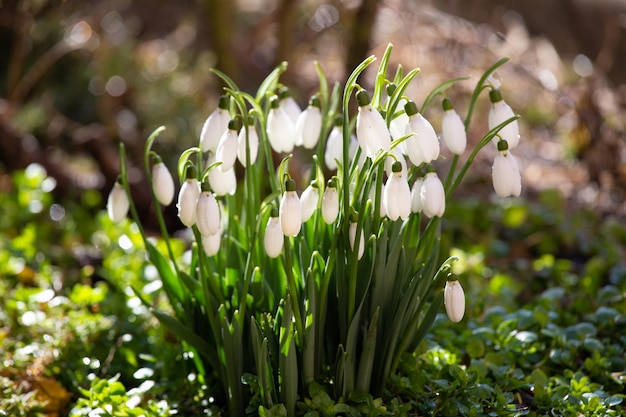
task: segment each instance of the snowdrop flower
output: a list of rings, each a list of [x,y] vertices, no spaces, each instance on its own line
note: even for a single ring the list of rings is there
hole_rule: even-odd
[[[233,167],[237,158],[238,138],[238,132],[240,128],[240,124],[239,119],[231,119],[229,122],[227,131],[223,133],[219,141],[216,153],[216,160],[223,162],[218,168],[223,172],[227,171]]]
[[[181,221],[185,226],[190,227],[196,223],[196,213],[197,201],[200,194],[200,186],[197,178],[197,170],[194,165],[187,166],[186,175],[186,179],[179,192],[177,207],[178,209],[178,215]]]
[[[500,91],[497,88],[490,91],[489,97],[492,104],[488,116],[488,120],[489,130],[509,119],[515,115],[511,108],[502,98]],[[514,149],[518,145],[520,136],[518,122],[515,120],[508,124],[501,129],[498,134],[500,138],[506,140],[510,149]],[[494,143],[497,143],[498,140],[494,138]]]
[[[326,167],[330,170],[333,171],[337,169],[337,161],[342,161],[343,153],[343,116],[339,114],[335,116],[334,125],[329,135],[326,146],[324,157]]]
[[[259,141],[258,134],[255,128],[253,116],[248,116],[246,122],[247,128],[241,129],[241,130],[238,136],[238,142],[237,157],[242,166],[246,167],[246,145],[248,146],[250,163],[255,164],[258,155]],[[246,138],[246,132],[247,134],[247,141]]]
[[[274,208],[266,226],[264,238],[264,245],[266,253],[269,257],[274,258],[278,257],[282,250],[284,242],[284,236],[279,218],[278,211]]]
[[[429,165],[426,169],[426,174],[421,189],[420,196],[423,212],[429,219],[435,216],[442,217],[445,211],[445,193],[443,185],[436,173],[433,166]]]
[[[411,189],[411,213],[418,213],[422,212],[423,208],[421,200],[421,189],[424,182],[424,176],[418,176],[413,185]]]
[[[463,289],[458,280],[447,281],[444,290],[444,303],[447,315],[452,322],[457,322],[461,321],[464,315],[465,307],[465,297]]]
[[[302,223],[305,223],[313,214],[317,208],[320,200],[320,195],[318,187],[316,181],[313,181],[304,191],[301,196],[301,217]]]
[[[430,123],[419,113],[416,105],[413,101],[409,101],[405,106],[405,111],[410,120],[405,133],[413,135],[405,140],[407,154],[411,162],[417,166],[424,162],[430,162],[438,158],[440,151],[439,142],[434,129]]]
[[[114,222],[119,222],[127,216],[130,205],[128,197],[123,186],[119,178],[115,183],[108,196],[107,203],[107,210],[109,218]]]
[[[385,160],[385,171],[389,177],[392,173],[392,167],[395,162],[400,162],[402,166],[402,175],[406,177],[407,171],[407,166],[406,161],[401,151],[400,146],[396,146],[390,150],[391,155],[388,155]]]
[[[335,221],[338,216],[339,210],[339,203],[338,194],[336,186],[336,177],[329,180],[326,188],[323,195],[321,209],[324,220],[327,224],[331,224]]]
[[[356,213],[352,213],[350,221],[349,232],[349,236],[350,244],[353,251],[355,247],[356,234],[357,230],[358,214]],[[364,232],[365,231],[361,230],[358,249],[357,254],[357,259],[360,260],[364,253]]]
[[[499,153],[495,159],[492,168],[492,177],[494,189],[498,196],[504,198],[510,196],[518,197],[521,192],[521,176],[515,159],[508,148],[508,144],[506,140],[500,140],[497,145]]]
[[[296,182],[292,179],[288,179],[285,184],[285,192],[284,192],[280,202],[280,207],[279,216],[283,234],[286,236],[297,236],[300,230],[302,222],[302,213],[301,202],[296,191]]]
[[[218,103],[218,108],[211,113],[203,125],[200,136],[200,146],[203,152],[212,151],[210,152],[215,152],[217,148],[219,140],[223,133],[227,130],[230,117],[229,110],[230,100],[229,96],[221,96]]]
[[[209,182],[203,182],[201,186],[201,193],[198,197],[196,211],[196,225],[203,236],[212,236],[218,233],[220,228],[220,210],[217,202],[210,190]]]
[[[206,255],[210,257],[215,255],[218,253],[221,243],[221,231],[219,231],[213,235],[205,236],[204,234],[201,238],[201,243],[204,251]]]
[[[280,106],[283,111],[287,114],[294,125],[298,118],[301,113],[301,109],[291,94],[288,87],[284,86],[279,89],[278,94],[280,101]]]
[[[442,137],[447,147],[453,154],[460,155],[465,151],[467,143],[467,138],[464,124],[457,112],[453,108],[449,98],[445,98],[443,101],[443,107],[444,113],[442,121]]]
[[[383,198],[382,203],[384,204],[386,213],[389,218],[394,221],[400,218],[404,220],[410,215],[411,209],[411,192],[407,181],[402,172],[402,164],[399,162],[394,162],[392,169],[392,174],[388,179],[383,190]]]
[[[153,186],[155,194],[159,203],[167,207],[173,200],[175,192],[175,186],[173,178],[170,172],[162,161],[161,157],[157,155],[153,156],[152,178]]]
[[[371,106],[368,93],[364,90],[359,90],[356,95],[357,99],[357,103],[359,107],[356,122],[356,134],[359,145],[367,157],[374,158],[381,149],[388,151],[390,150],[390,134],[383,117],[378,111]]]
[[[295,131],[296,135],[295,140],[295,145],[302,146],[307,149],[312,149],[317,145],[322,127],[322,122],[321,105],[318,97],[315,96],[310,99],[308,107],[299,115],[295,125]]]
[[[270,144],[273,150],[278,153],[287,153],[292,152],[294,145],[294,141],[295,131],[293,122],[284,110],[280,107],[280,103],[278,97],[273,97],[271,100],[271,107],[268,115],[267,124],[267,133]]]
[[[208,180],[211,188],[217,196],[234,195],[237,187],[237,181],[234,167],[232,167],[226,171],[222,171],[218,166],[216,169],[210,169],[208,176]],[[208,166],[217,160],[214,155],[210,153],[208,160]]]

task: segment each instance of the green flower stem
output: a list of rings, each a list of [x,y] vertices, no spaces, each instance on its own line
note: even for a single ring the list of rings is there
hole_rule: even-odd
[[[382,102],[382,96],[385,89],[386,81],[386,77],[390,56],[393,48],[393,44],[389,43],[387,46],[383,55],[378,69],[371,103],[373,108],[378,109]]]
[[[304,347],[304,328],[297,288],[293,268],[293,264],[291,251],[292,249],[289,237],[285,236],[284,239],[284,254],[285,270],[287,278],[289,297],[290,298],[294,316],[299,345],[300,347]]]
[[[476,104],[478,97],[482,91],[485,87],[485,83],[489,76],[510,59],[505,57],[499,60],[488,69],[481,77],[476,85],[471,97],[469,106],[467,114],[464,123],[467,132],[473,113],[474,108]]]
[[[429,105],[436,96],[443,93],[445,90],[454,84],[461,81],[468,80],[468,77],[460,77],[454,79],[448,80],[442,83],[433,89],[426,98],[422,106],[419,111],[423,115]]]
[[[459,155],[455,154],[451,162],[448,173],[446,177],[444,185],[444,189],[449,189],[452,181],[454,177],[454,173],[456,172],[456,167],[458,163],[459,159]]]

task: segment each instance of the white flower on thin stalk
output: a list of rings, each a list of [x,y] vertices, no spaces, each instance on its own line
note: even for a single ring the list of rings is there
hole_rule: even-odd
[[[118,179],[115,183],[108,196],[107,203],[107,210],[109,218],[114,222],[118,223],[127,216],[130,206],[129,200],[124,188],[121,183],[121,179]]]
[[[182,185],[179,193],[177,207],[178,211],[178,215],[181,221],[185,226],[189,227],[193,226],[196,222],[197,201],[200,194],[200,186],[197,177],[197,170],[194,165],[187,166],[186,175],[186,180]]]
[[[284,236],[279,217],[278,211],[274,208],[265,229],[264,240],[264,245],[266,253],[269,257],[274,258],[278,257],[282,251],[284,243]]]
[[[388,155],[385,160],[385,171],[389,177],[392,173],[392,168],[395,162],[399,162],[402,166],[402,174],[406,179],[407,173],[407,166],[406,161],[402,153],[399,145],[390,150],[391,155]]]
[[[420,195],[423,212],[429,219],[435,216],[442,217],[445,211],[446,202],[445,201],[445,191],[442,183],[435,171],[433,165],[427,165],[426,172],[422,186]]]
[[[223,162],[218,168],[223,172],[227,171],[232,168],[237,158],[238,136],[240,125],[239,119],[231,119],[229,122],[227,131],[223,133],[219,141],[216,153],[216,160]]]
[[[372,107],[368,93],[364,90],[359,90],[356,95],[358,107],[356,126],[356,134],[359,145],[366,156],[373,159],[381,149],[389,151],[391,143],[390,134],[383,117],[377,110]]]
[[[291,94],[288,87],[284,86],[278,90],[278,96],[280,100],[280,106],[285,113],[287,114],[294,125],[302,111],[297,103]]]
[[[246,157],[246,145],[248,146],[250,163],[255,164],[258,155],[259,141],[258,134],[255,128],[254,119],[252,116],[248,116],[246,122],[247,129],[245,128],[241,129],[238,136],[238,141],[237,158],[244,168],[247,164]],[[247,142],[246,139],[246,132],[247,134]]]
[[[309,220],[315,211],[318,207],[320,198],[320,193],[316,181],[313,181],[303,192],[301,196],[301,208],[302,214],[301,219],[303,224],[304,223]]]
[[[518,197],[521,193],[521,175],[516,161],[508,148],[508,144],[506,140],[500,140],[498,143],[498,154],[495,159],[492,168],[492,177],[494,189],[498,196],[504,198],[510,196]]]
[[[338,192],[336,186],[336,180],[337,179],[333,178],[329,180],[326,188],[323,195],[321,209],[324,220],[327,224],[331,224],[337,219],[339,211],[339,203]]]
[[[206,120],[203,125],[200,136],[200,146],[203,152],[209,151],[214,152],[216,151],[221,135],[227,130],[230,119],[229,108],[230,104],[230,100],[229,96],[221,96],[218,103],[218,108],[213,111]]]
[[[292,179],[288,179],[285,184],[285,192],[284,192],[280,202],[279,216],[283,233],[286,236],[297,236],[300,230],[302,222],[302,209],[301,202],[296,191],[296,182]]]
[[[349,236],[350,244],[353,251],[355,247],[356,236],[358,221],[358,213],[353,213],[350,220],[349,232]],[[364,237],[364,232],[365,231],[361,230],[358,249],[357,254],[357,259],[360,260],[364,254],[364,246],[365,242]]]
[[[446,145],[451,152],[456,155],[460,155],[464,153],[467,143],[467,137],[464,123],[463,122],[457,112],[455,111],[449,98],[445,98],[442,105],[443,107],[444,113],[442,121],[442,137]]]
[[[417,166],[425,162],[428,163],[438,158],[440,151],[439,143],[436,132],[430,123],[419,113],[416,105],[413,101],[409,101],[405,106],[405,111],[410,121],[404,134],[413,134],[405,140],[405,146],[407,155],[412,163]]]
[[[200,233],[204,236],[212,236],[219,232],[221,219],[219,206],[213,194],[210,190],[210,186],[208,182],[203,182],[201,186],[201,193],[198,198],[196,216],[196,225]]]
[[[202,234],[201,238],[202,242],[201,243],[206,256],[210,257],[216,255],[220,249],[221,241],[221,230],[217,230],[219,231],[213,235],[206,236]]]
[[[271,107],[268,115],[267,124],[267,131],[268,139],[273,150],[278,153],[288,153],[293,151],[295,135],[294,123],[285,111],[280,106],[280,102],[277,97],[273,97],[270,102]]]
[[[498,89],[492,89],[489,94],[490,100],[492,104],[488,116],[488,121],[489,129],[491,129],[498,125],[515,116],[514,112],[508,104],[502,99],[502,95]],[[517,120],[515,120],[506,125],[499,131],[498,136],[502,139],[507,141],[510,149],[514,149],[518,145],[520,136],[519,127]],[[494,142],[497,146],[498,139],[494,138]]]
[[[153,165],[152,168],[152,183],[156,197],[160,204],[166,206],[170,205],[174,198],[175,192],[175,186],[173,178],[170,172],[165,165],[159,155],[155,155],[152,160]]]
[[[461,321],[464,315],[465,309],[465,297],[463,288],[458,280],[454,280],[452,281],[447,281],[444,290],[444,304],[446,312],[450,320],[455,323]]]
[[[336,115],[334,121],[334,125],[327,140],[324,156],[325,165],[329,170],[333,171],[337,169],[337,161],[342,161],[343,153],[343,115]]]
[[[295,125],[295,130],[296,134],[295,141],[295,145],[302,146],[307,149],[312,149],[317,145],[322,127],[322,121],[321,106],[319,98],[316,96],[312,96],[306,109],[299,115]]]
[[[234,167],[232,167],[226,171],[223,171],[219,167],[210,170],[208,176],[208,180],[211,188],[217,196],[234,195],[237,187],[237,181]],[[208,165],[210,165],[216,161],[215,155],[210,154],[208,160]]]
[[[404,220],[411,214],[411,192],[406,178],[402,173],[402,164],[399,162],[395,162],[392,167],[392,174],[388,179],[384,187],[383,192],[382,204],[384,204],[387,217],[394,221],[400,218]]]

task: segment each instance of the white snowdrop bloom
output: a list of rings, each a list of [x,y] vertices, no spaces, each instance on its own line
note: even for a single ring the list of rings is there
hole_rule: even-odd
[[[489,130],[516,115],[511,108],[502,98],[500,91],[497,89],[492,89],[489,94],[492,105],[491,106],[488,117]],[[514,149],[518,145],[520,136],[518,123],[516,119],[502,128],[498,134],[500,138],[506,140],[508,143],[509,149]],[[498,140],[497,136],[493,138],[496,145],[499,139]]]
[[[401,151],[399,145],[390,150],[390,153],[394,156],[388,155],[385,160],[385,171],[390,177],[392,172],[392,167],[396,161],[401,163],[402,169],[402,173],[406,178],[407,172],[407,166],[406,161]]]
[[[200,136],[200,146],[203,152],[209,151],[214,152],[216,151],[221,135],[227,130],[230,119],[229,109],[230,99],[228,96],[221,96],[218,103],[218,108],[211,113],[203,125]]]
[[[350,244],[353,251],[355,247],[356,234],[357,230],[357,219],[353,215],[349,228],[349,234]],[[365,241],[364,236],[364,232],[365,231],[361,230],[357,255],[357,259],[360,260],[364,253],[364,247]]]
[[[371,106],[368,93],[364,90],[359,90],[356,96],[357,98],[358,110],[356,124],[356,134],[359,145],[367,157],[374,158],[381,149],[389,151],[391,142],[390,135],[383,117],[378,111]]]
[[[114,222],[119,222],[127,216],[130,207],[130,203],[127,195],[122,185],[118,179],[115,183],[108,196],[107,203],[107,210],[109,218]]]
[[[402,173],[402,164],[399,162],[394,162],[392,169],[392,173],[385,185],[383,191],[382,203],[385,207],[385,210],[387,217],[394,221],[400,218],[404,220],[410,215],[411,209],[411,191],[405,176]]]
[[[170,172],[162,161],[160,156],[156,155],[153,159],[152,176],[152,180],[155,194],[158,200],[162,205],[167,206],[173,201],[175,193],[175,186],[173,178]]]
[[[206,255],[210,257],[216,255],[220,249],[221,241],[221,230],[218,230],[218,232],[212,235],[207,236],[202,234],[201,238],[202,242],[201,241],[202,247]]]
[[[248,145],[250,164],[255,164],[258,155],[259,143],[258,133],[255,128],[253,116],[248,116],[246,123],[248,129],[241,129],[238,136],[238,142],[237,157],[242,166],[246,167],[246,144]],[[246,140],[246,131],[247,133],[247,143]]]
[[[321,209],[324,220],[327,224],[331,224],[337,219],[339,211],[339,203],[338,194],[336,186],[336,179],[330,179],[328,183],[323,195]]]
[[[294,126],[302,111],[297,103],[291,94],[288,87],[284,86],[278,90],[278,96],[280,100],[280,106],[284,112],[288,115]]]
[[[296,135],[295,140],[295,145],[302,146],[307,149],[312,149],[317,145],[322,127],[322,116],[320,107],[321,105],[318,97],[315,96],[311,98],[308,106],[299,116],[295,124],[295,131]]]
[[[277,211],[274,209],[270,218],[269,219],[265,229],[264,241],[264,245],[266,253],[269,257],[274,258],[278,257],[283,249],[284,241],[284,237],[281,225]]]
[[[438,158],[440,151],[439,143],[436,132],[428,120],[423,117],[418,111],[416,105],[413,101],[409,101],[405,106],[405,111],[409,118],[409,122],[405,134],[413,134],[405,142],[407,155],[412,163],[417,166],[424,162],[430,162]]]
[[[281,107],[277,97],[273,97],[271,100],[271,107],[268,115],[267,124],[267,131],[268,139],[273,150],[278,153],[288,153],[293,151],[295,135],[294,123],[287,114]]]
[[[337,115],[334,121],[334,125],[329,135],[326,145],[324,156],[325,165],[329,170],[333,171],[337,169],[337,161],[342,161],[343,153],[343,118],[341,115]]]
[[[411,213],[418,213],[422,212],[423,208],[421,200],[421,189],[424,181],[424,177],[418,177],[415,181],[411,189]]]
[[[447,315],[452,322],[458,322],[462,320],[465,310],[465,297],[463,288],[458,280],[447,281],[444,290],[444,303]]]
[[[219,141],[216,153],[216,160],[223,162],[218,168],[223,172],[227,171],[233,167],[237,158],[238,138],[238,132],[240,127],[240,123],[238,119],[234,119],[229,122],[227,131],[223,133]]]
[[[304,191],[301,196],[301,219],[303,224],[308,221],[318,207],[320,198],[320,193],[317,185],[314,180]]]
[[[460,155],[464,153],[467,143],[467,137],[464,124],[457,112],[453,108],[449,98],[445,98],[443,101],[443,107],[444,113],[442,121],[442,137],[447,147],[453,154]]]
[[[431,218],[435,216],[442,217],[445,211],[445,193],[443,185],[432,166],[428,166],[421,189],[420,195],[423,212],[427,217]]]
[[[196,225],[203,236],[211,236],[219,232],[220,228],[220,209],[215,197],[211,191],[208,183],[204,182],[201,186],[201,193],[198,198],[196,213]]]
[[[280,202],[279,216],[283,233],[286,236],[297,236],[300,230],[302,222],[302,211],[301,202],[296,191],[296,182],[292,179],[286,180],[285,190]]]
[[[234,195],[237,187],[237,181],[234,167],[232,167],[226,171],[223,171],[217,167],[210,170],[208,176],[208,180],[211,188],[217,196]],[[210,153],[208,160],[208,165],[214,163],[216,159],[214,155]]]
[[[177,205],[178,215],[181,221],[185,226],[190,227],[196,223],[196,215],[197,201],[200,194],[200,186],[196,177],[197,173],[195,166],[189,166],[187,169],[185,182],[183,183],[179,192]]]
[[[494,189],[498,196],[504,198],[510,196],[518,197],[521,192],[521,175],[516,161],[508,148],[507,141],[501,139],[498,143],[498,149],[499,153],[495,159],[492,168],[492,177]]]

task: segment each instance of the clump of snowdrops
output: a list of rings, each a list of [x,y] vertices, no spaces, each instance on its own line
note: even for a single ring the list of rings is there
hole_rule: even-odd
[[[403,74],[401,67],[390,80],[387,76],[391,44],[381,59],[373,91],[356,84],[360,74],[376,60],[370,56],[357,67],[344,85],[330,87],[321,66],[315,63],[320,87],[303,111],[278,80],[287,67],[283,63],[267,76],[254,95],[242,91],[226,74],[213,70],[227,85],[217,107],[206,120],[197,145],[182,152],[175,172],[180,184],[177,205],[180,222],[192,232],[188,258],[175,257],[160,209],[156,212],[165,244],[158,247],[145,235],[131,199],[123,147],[120,179],[109,195],[108,208],[112,220],[125,219],[128,209],[140,228],[151,263],[157,268],[172,307],[170,314],[153,307],[154,315],[193,353],[199,373],[219,375],[230,416],[244,416],[253,393],[259,412],[277,407],[295,416],[298,401],[305,401],[310,386],[323,387],[339,401],[356,390],[379,395],[405,352],[415,350],[430,328],[442,304],[452,322],[461,321],[466,307],[462,285],[451,274],[452,259],[439,252],[440,228],[446,205],[479,151],[492,141],[499,151],[492,168],[495,193],[503,197],[520,195],[521,177],[512,152],[519,140],[517,118],[488,79],[507,59],[498,60],[477,82],[463,120],[444,92],[465,77],[446,81],[429,94],[420,106],[404,93],[420,69]],[[151,149],[162,128],[158,129],[146,140],[144,166],[156,207],[172,205],[177,188],[168,168]],[[470,149],[466,134],[477,101],[486,89],[490,96],[489,131]],[[423,114],[440,96],[443,115],[440,136]],[[303,181],[291,157],[295,148],[311,158]],[[452,159],[447,174],[439,171],[436,164],[442,158]],[[351,99],[357,102],[356,114],[349,113]],[[239,179],[235,173],[236,163],[245,168]]]

